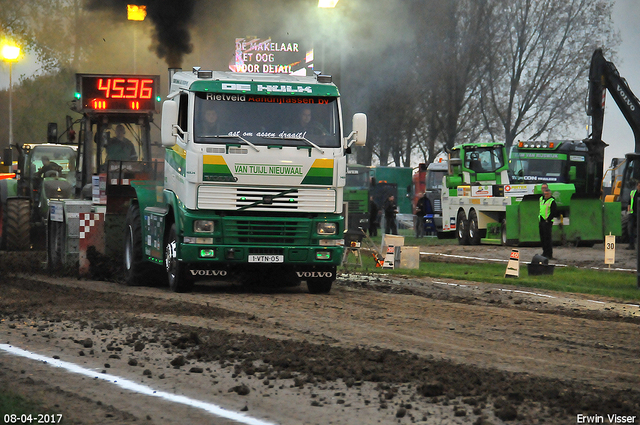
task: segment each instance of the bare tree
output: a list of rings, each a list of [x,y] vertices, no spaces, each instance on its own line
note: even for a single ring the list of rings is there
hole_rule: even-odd
[[[490,45],[495,47],[489,52],[483,74],[480,104],[486,127],[492,138],[505,142],[509,148],[519,135],[532,139],[554,132],[560,133],[581,113],[587,86],[588,61],[597,45],[615,46],[617,37],[612,30],[611,12],[612,2],[604,0],[491,0],[494,4],[490,32]]]

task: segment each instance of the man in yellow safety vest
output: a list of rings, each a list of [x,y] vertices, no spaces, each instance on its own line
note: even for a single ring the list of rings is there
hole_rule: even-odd
[[[549,259],[553,259],[553,247],[552,234],[553,218],[557,216],[557,208],[555,200],[552,196],[547,184],[543,184],[541,187],[543,195],[540,198],[539,229],[540,238],[543,250],[542,256],[543,256]]]
[[[636,183],[636,188],[630,192],[630,201],[628,206],[629,220],[627,226],[629,237],[629,246],[626,248],[629,250],[635,250],[635,242],[637,230],[637,220],[638,198],[640,195],[640,181]]]

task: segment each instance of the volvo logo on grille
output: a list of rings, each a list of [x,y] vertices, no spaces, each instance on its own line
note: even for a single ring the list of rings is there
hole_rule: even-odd
[[[226,276],[228,271],[224,270],[190,270],[192,276]]]
[[[271,196],[264,196],[263,199],[263,204],[268,205],[269,205],[273,204],[273,197]]]
[[[297,276],[300,278],[328,278],[333,277],[333,273],[331,272],[310,272],[306,271],[304,272],[296,272]]]

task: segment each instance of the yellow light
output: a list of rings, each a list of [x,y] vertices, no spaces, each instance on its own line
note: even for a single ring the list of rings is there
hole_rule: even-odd
[[[137,21],[143,21],[147,14],[146,5],[137,5],[127,4],[127,16],[128,20]]]
[[[318,5],[319,8],[334,8],[338,2],[340,0],[319,0]]]
[[[2,57],[6,60],[15,60],[19,57],[20,53],[20,47],[11,45],[4,45],[2,48]]]

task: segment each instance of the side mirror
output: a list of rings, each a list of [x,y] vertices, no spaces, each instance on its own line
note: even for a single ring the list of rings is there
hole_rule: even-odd
[[[363,113],[357,113],[353,115],[352,125],[352,129],[355,134],[355,146],[363,146],[366,144],[367,130],[367,116]]]
[[[175,145],[177,140],[174,131],[174,127],[177,123],[178,113],[178,104],[173,100],[166,100],[162,106],[161,133],[161,139],[163,147],[171,147]]]
[[[570,182],[572,182],[576,180],[577,174],[577,167],[575,166],[571,166],[569,170],[569,176]]]
[[[2,162],[0,162],[0,165],[11,167],[12,165],[12,151],[10,147],[9,148],[5,148],[3,151]]]

